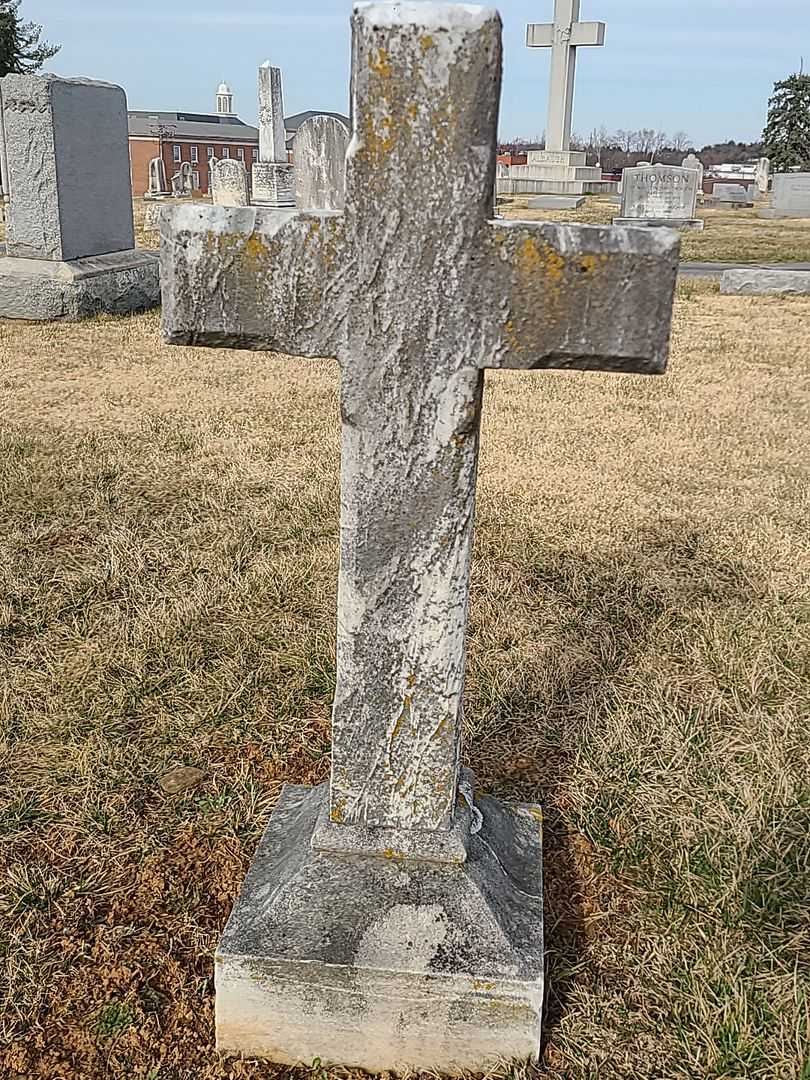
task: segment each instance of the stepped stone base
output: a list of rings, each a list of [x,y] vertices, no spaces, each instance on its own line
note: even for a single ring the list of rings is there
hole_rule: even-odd
[[[527,205],[529,209],[548,210],[558,210],[563,209],[567,210],[578,209],[585,201],[585,196],[579,196],[542,195],[529,200]]]
[[[702,231],[705,223],[702,219],[670,218],[647,218],[617,217],[612,219],[612,224],[620,226],[648,227],[665,227],[680,230]]]
[[[8,257],[0,248],[0,317],[38,321],[64,320],[76,321],[102,313],[127,314],[156,307],[160,304],[159,260],[157,252],[134,249],[67,262],[60,262]]]
[[[289,1064],[311,1064],[314,1059],[370,1071],[437,1070],[447,1074],[485,1070],[503,1059],[538,1060],[543,998],[542,815],[538,807],[508,806],[487,797],[476,801],[484,826],[468,838],[468,855],[463,863],[421,861],[392,850],[362,856],[320,850],[316,830],[327,808],[328,784],[314,789],[286,785],[264,835],[215,956],[217,1046],[221,1052]]]

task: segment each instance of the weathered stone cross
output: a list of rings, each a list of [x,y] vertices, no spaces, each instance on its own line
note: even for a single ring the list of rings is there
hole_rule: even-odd
[[[567,151],[570,146],[576,58],[577,48],[581,46],[600,46],[604,44],[605,24],[601,22],[579,22],[580,0],[554,0],[554,23],[536,24],[527,24],[527,47],[551,47],[551,61],[548,110],[545,144],[548,151]]]
[[[537,1054],[542,1004],[542,899],[538,821],[529,814],[473,795],[459,766],[466,629],[483,377],[485,368],[554,368],[659,373],[665,369],[678,240],[666,231],[491,221],[501,62],[499,16],[492,10],[463,5],[357,5],[353,19],[353,139],[348,152],[344,212],[178,207],[163,217],[164,334],[170,343],[275,350],[299,356],[336,356],[341,366],[341,557],[330,795],[291,788],[282,796],[220,946],[217,985],[219,1047],[286,1061],[321,1059],[376,1069],[404,1067],[475,1068],[500,1056]]]

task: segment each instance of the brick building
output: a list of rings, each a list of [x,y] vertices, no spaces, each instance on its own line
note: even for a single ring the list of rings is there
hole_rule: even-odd
[[[233,158],[244,161],[249,176],[254,161],[258,159],[259,129],[245,123],[233,112],[233,95],[227,84],[223,83],[217,89],[215,114],[137,110],[129,110],[129,138],[133,195],[142,196],[148,188],[148,168],[150,160],[162,155],[168,180],[178,171],[181,162],[190,162],[192,167],[193,188],[204,195],[210,191],[208,162],[210,158]],[[284,119],[289,154],[298,127],[318,111],[309,110]],[[325,113],[340,119],[349,127],[349,118],[337,113]]]

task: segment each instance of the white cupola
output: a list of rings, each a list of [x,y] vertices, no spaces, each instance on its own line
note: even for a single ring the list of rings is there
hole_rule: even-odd
[[[234,115],[233,104],[233,93],[227,83],[222,82],[217,89],[217,108],[216,110],[218,115]]]

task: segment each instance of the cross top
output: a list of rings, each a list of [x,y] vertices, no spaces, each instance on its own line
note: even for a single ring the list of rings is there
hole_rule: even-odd
[[[373,833],[380,846],[435,859],[463,860],[463,815],[457,808],[466,630],[483,374],[485,368],[571,368],[656,373],[665,369],[678,240],[665,231],[491,221],[501,62],[501,24],[497,12],[468,5],[357,4],[353,17],[352,83],[354,131],[348,154],[344,212],[181,207],[163,218],[164,333],[169,343],[272,349],[293,355],[337,357],[341,370],[341,553],[330,813],[322,845],[350,849]]]
[[[554,23],[527,25],[527,47],[552,47],[549,89],[548,115],[545,144],[548,151],[568,151],[570,147],[576,54],[577,48],[583,46],[600,46],[604,44],[605,24],[600,22],[579,22],[580,0],[554,0]]]

